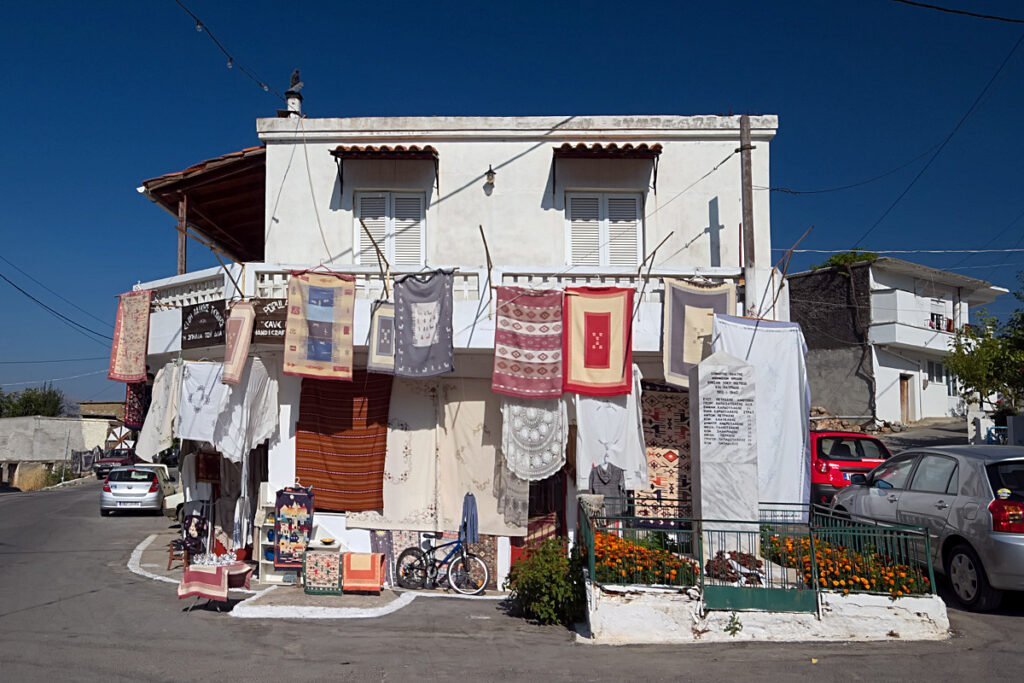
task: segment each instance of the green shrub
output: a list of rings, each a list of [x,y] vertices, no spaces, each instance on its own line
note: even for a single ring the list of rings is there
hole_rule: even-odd
[[[512,567],[504,587],[510,591],[510,603],[517,613],[543,624],[561,624],[569,626],[583,617],[586,598],[581,559],[575,548],[571,557],[567,554],[563,543],[556,539],[549,539],[534,549]]]

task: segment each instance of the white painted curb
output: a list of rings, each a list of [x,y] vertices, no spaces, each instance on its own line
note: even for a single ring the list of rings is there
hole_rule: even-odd
[[[411,593],[404,593],[387,605],[375,608],[339,608],[312,606],[258,605],[246,605],[252,598],[236,605],[230,612],[230,617],[246,619],[357,619],[381,617],[399,610],[410,604],[417,596]]]
[[[509,595],[507,594],[470,596],[440,591],[436,591],[405,589],[397,586],[390,589],[398,593],[415,595],[417,597],[447,599],[452,599],[476,601],[500,601],[508,599]]]
[[[142,554],[157,537],[157,534],[152,534],[142,541],[133,551],[128,561],[127,566],[128,570],[136,574],[152,580],[175,584],[180,583],[173,579],[155,574],[146,570],[141,567],[141,562]]]

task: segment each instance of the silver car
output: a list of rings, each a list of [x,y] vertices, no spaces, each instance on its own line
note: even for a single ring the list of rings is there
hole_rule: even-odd
[[[1024,591],[1024,446],[949,446],[914,449],[897,454],[867,474],[856,474],[851,477],[851,485],[840,491],[831,505],[835,513],[859,520],[924,527],[929,534],[934,568],[948,577],[958,600],[970,610],[987,611],[998,607],[1004,590]]]
[[[158,512],[162,510],[164,491],[156,471],[132,467],[120,467],[111,470],[102,487],[100,505],[101,515],[106,516],[114,511],[137,510],[152,510]]]

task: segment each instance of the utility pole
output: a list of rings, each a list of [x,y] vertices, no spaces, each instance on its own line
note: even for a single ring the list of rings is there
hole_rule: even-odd
[[[744,316],[759,315],[758,303],[760,284],[755,276],[756,263],[753,210],[752,166],[751,152],[753,148],[751,142],[751,128],[749,115],[745,114],[740,116],[741,192],[742,218],[742,245],[744,276]]]
[[[177,275],[185,274],[187,270],[186,256],[187,252],[187,233],[188,225],[187,221],[188,209],[188,204],[187,195],[183,194],[179,196],[178,208],[177,243]]]

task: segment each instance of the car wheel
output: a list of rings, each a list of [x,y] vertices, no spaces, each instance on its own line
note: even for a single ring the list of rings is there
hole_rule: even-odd
[[[974,550],[969,545],[959,544],[950,551],[946,562],[947,574],[957,599],[967,610],[982,612],[994,610],[1001,602],[1002,592],[990,586],[981,562]]]
[[[183,505],[179,505],[176,509],[176,513],[175,518],[179,525],[183,525],[184,516],[184,512]]]

